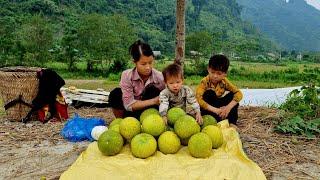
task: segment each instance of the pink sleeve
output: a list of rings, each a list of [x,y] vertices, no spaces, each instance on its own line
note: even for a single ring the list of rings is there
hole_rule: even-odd
[[[132,111],[132,107],[131,106],[136,100],[134,98],[133,89],[133,85],[131,79],[131,73],[127,71],[124,71],[122,74],[120,82],[120,87],[122,91],[122,96],[123,104],[126,110],[128,111]]]

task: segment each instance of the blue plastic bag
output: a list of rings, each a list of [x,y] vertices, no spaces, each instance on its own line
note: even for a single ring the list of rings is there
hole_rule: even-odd
[[[97,126],[105,126],[106,124],[104,120],[100,118],[83,118],[81,117],[77,114],[75,114],[73,118],[69,119],[64,126],[64,127],[61,132],[61,135],[66,139],[69,141],[73,142],[77,142],[87,140],[91,141],[95,140],[91,137],[91,132],[94,127]]]

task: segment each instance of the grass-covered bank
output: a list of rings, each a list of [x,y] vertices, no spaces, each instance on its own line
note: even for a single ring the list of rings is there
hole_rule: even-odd
[[[274,88],[296,86],[300,86],[304,85],[310,80],[319,85],[320,81],[320,63],[300,62],[295,62],[289,61],[276,64],[274,63],[265,63],[247,62],[231,61],[231,63],[228,75],[229,79],[240,88]],[[66,87],[73,86],[84,89],[94,89],[101,88],[109,91],[118,86],[121,73],[112,73],[104,71],[106,65],[102,64],[96,65],[93,72],[86,72],[86,62],[81,62],[76,64],[76,70],[72,71],[68,71],[68,67],[66,63],[53,62],[44,64],[44,67],[51,68],[53,69],[66,80]],[[195,88],[206,74],[206,68],[207,60],[200,60],[197,62],[187,60],[185,64],[185,83],[191,87]],[[161,70],[173,61],[161,60],[156,62],[154,67]],[[3,107],[3,102],[0,99],[0,107]],[[132,67],[133,63],[129,63],[127,67]],[[3,108],[0,111],[0,115],[3,115]]]
[[[296,86],[303,85],[309,81],[320,82],[320,63],[300,62],[293,62],[289,61],[276,64],[274,63],[261,63],[245,62],[231,61],[231,63],[228,75],[229,79],[241,88],[272,88]],[[77,63],[76,70],[71,72],[67,70],[67,65],[64,63],[53,62],[51,63],[46,63],[45,67],[51,68],[57,71],[64,79],[83,79],[100,80],[104,81],[98,88],[108,89],[108,88],[118,84],[121,73],[111,73],[104,70],[105,69],[103,64],[96,65],[93,72],[86,72],[86,63]],[[200,60],[197,62],[187,60],[185,64],[185,74],[186,84],[193,86],[196,86],[200,81],[202,77],[206,75],[206,60]],[[155,62],[155,68],[161,70],[168,64],[173,61],[162,61],[164,60]],[[82,84],[72,84],[81,88],[86,88],[98,86],[94,84],[91,86],[89,82]],[[132,63],[128,63],[128,67],[133,67]]]

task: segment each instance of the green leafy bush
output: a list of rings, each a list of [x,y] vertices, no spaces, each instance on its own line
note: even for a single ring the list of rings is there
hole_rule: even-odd
[[[304,135],[308,137],[312,137],[317,134],[320,134],[320,89],[315,86],[312,84],[308,86],[304,86],[299,90],[297,89],[292,91],[289,95],[288,99],[279,108],[285,112],[282,116],[282,121],[276,126],[275,130],[280,132],[287,133]]]

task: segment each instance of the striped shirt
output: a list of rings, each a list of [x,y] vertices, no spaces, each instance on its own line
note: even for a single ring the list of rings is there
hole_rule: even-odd
[[[167,88],[166,88],[163,90],[161,92],[159,96],[160,102],[159,111],[161,116],[166,116],[167,114],[168,109],[172,108],[173,107],[179,107],[186,111],[186,106],[190,104],[194,111],[199,112],[200,112],[200,107],[196,100],[196,99],[192,90],[187,86],[182,86],[182,87],[177,95],[176,95],[173,93]]]

